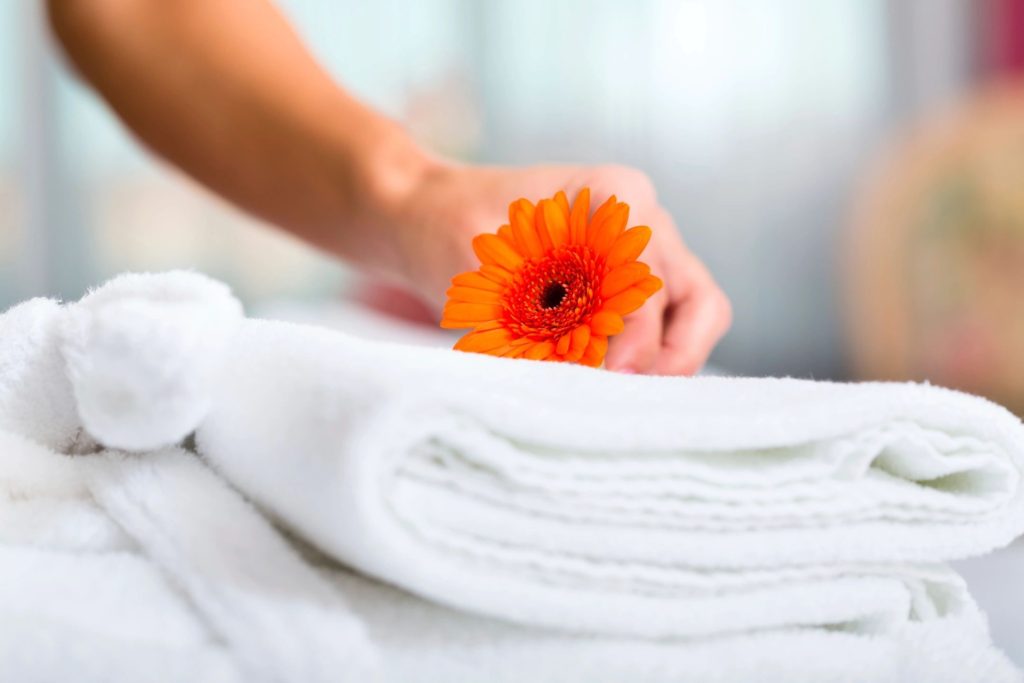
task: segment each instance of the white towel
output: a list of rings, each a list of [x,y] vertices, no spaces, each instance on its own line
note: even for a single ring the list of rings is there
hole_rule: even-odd
[[[819,629],[784,629],[710,638],[650,640],[578,635],[518,626],[450,610],[354,575],[333,571],[333,583],[346,594],[353,609],[363,619],[383,661],[386,680],[405,683],[573,683],[620,683],[627,680],[648,683],[903,683],[985,683],[1020,681],[1019,675],[1000,653],[992,649],[976,617],[941,620],[896,633],[868,634]]]
[[[989,643],[983,619],[957,577],[935,561],[990,550],[1021,531],[1019,423],[989,403],[927,387],[822,385],[789,381],[656,379],[366,342],[306,327],[238,320],[236,305],[223,288],[193,275],[171,274],[113,281],[91,296],[89,305],[37,304],[30,324],[7,327],[23,337],[4,358],[25,359],[11,383],[1,376],[0,491],[0,680],[52,680],[73,671],[83,680],[137,680],[141,670],[154,680],[373,680],[375,669],[387,681],[701,681],[1019,680],[1019,674]],[[232,484],[328,554],[458,612],[327,567],[315,573],[256,513],[186,452],[165,448],[199,424],[198,445]],[[101,450],[104,445],[145,451],[131,456]],[[68,651],[64,666],[46,657]]]
[[[1019,485],[1024,432],[1016,418],[991,403],[950,391],[915,385],[846,385],[784,380],[646,378],[622,376],[589,369],[377,344],[300,326],[249,321],[240,330],[214,410],[197,433],[200,450],[242,490],[330,553],[357,568],[444,604],[516,622],[581,632],[652,637],[696,636],[790,626],[812,626],[877,631],[970,611],[972,604],[958,577],[933,562],[984,552],[1010,541],[1024,526],[1024,496]]]
[[[49,497],[82,496],[122,532],[117,539],[95,538],[71,552],[14,545],[0,548],[0,680],[23,683],[145,681],[231,682],[384,681],[391,683],[541,683],[642,681],[652,683],[759,681],[801,683],[1017,681],[1013,667],[988,644],[978,615],[936,622],[898,634],[871,635],[803,629],[690,641],[654,641],[559,634],[467,615],[422,601],[408,594],[336,568],[314,554],[320,575],[305,565],[261,517],[193,458],[174,450],[135,456],[104,454],[69,459],[0,436],[0,471],[11,480],[31,457],[36,474],[51,468]]]
[[[67,450],[78,436],[80,425],[60,346],[60,333],[67,313],[56,301],[38,298],[30,300],[12,308],[0,316],[0,428],[21,435],[58,450]]]
[[[138,455],[104,452],[69,457],[0,431],[0,680],[20,683],[70,681],[106,683],[147,681],[230,683],[237,681],[301,682],[378,681],[376,651],[366,635],[363,621],[349,609],[340,592],[329,585],[247,504],[192,455],[175,448]]]
[[[174,273],[161,276],[123,276],[68,307],[43,298],[29,301],[0,316],[0,682],[148,682],[232,683],[236,681],[313,682],[378,680],[376,654],[360,619],[350,611],[340,593],[315,573],[258,514],[192,454],[167,446],[191,432],[209,409],[218,364],[241,317],[240,306],[224,286],[194,273]],[[146,449],[135,456],[107,450],[97,443]]]
[[[141,274],[124,274],[86,295],[81,301],[67,309],[61,329],[61,348],[83,426],[107,446],[135,450],[150,449],[177,442],[190,433],[209,410],[220,362],[242,317],[242,307],[224,284],[194,273],[174,272],[158,277]]]

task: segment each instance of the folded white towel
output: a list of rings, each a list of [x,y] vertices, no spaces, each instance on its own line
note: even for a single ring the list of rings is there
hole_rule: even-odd
[[[373,675],[378,650],[385,681],[708,681],[1019,681],[1019,674],[989,643],[983,619],[957,576],[934,562],[986,551],[1010,540],[1024,525],[1019,483],[1021,426],[1003,410],[976,399],[923,386],[820,384],[783,380],[637,378],[585,369],[372,343],[302,326],[238,320],[238,305],[221,286],[193,274],[117,279],[83,302],[64,309],[39,301],[18,313],[33,323],[7,326],[16,340],[0,337],[0,367],[15,367],[18,382],[0,382],[0,543],[0,633],[0,680],[47,680],[73,670],[84,680],[135,680],[151,661],[153,680],[364,680]],[[431,600],[502,620],[468,616],[325,567],[318,576],[234,493],[183,451],[164,449],[197,426],[199,447],[228,480],[325,552]],[[38,664],[38,656],[67,650],[67,666]],[[131,457],[100,450],[103,445],[152,451]],[[100,452],[68,458],[48,449]]]
[[[97,536],[71,552],[11,545],[0,548],[0,680],[24,683],[70,680],[100,683],[145,681],[230,683],[236,681],[384,681],[388,683],[511,683],[526,680],[542,683],[644,681],[648,683],[771,681],[791,683],[900,683],[913,680],[1010,682],[1019,680],[1011,664],[989,645],[978,615],[936,621],[900,632],[875,635],[804,629],[690,641],[653,641],[576,636],[514,626],[445,609],[370,580],[324,565],[316,575],[248,504],[187,454],[170,450],[133,457],[106,453],[66,458],[14,439],[0,447],[0,473],[11,482],[29,457],[55,475],[34,492],[55,499],[88,495],[88,503],[125,531],[115,542]]]
[[[991,648],[982,628],[974,617],[939,620],[897,632],[866,634],[824,629],[784,629],[710,638],[653,640],[573,635],[528,628],[449,610],[355,575],[332,571],[331,579],[363,621],[381,654],[386,680],[405,683],[425,682],[434,683],[620,683],[625,680],[658,683],[904,683],[1020,682],[1020,676],[1002,654]]]
[[[826,384],[789,380],[631,378],[589,369],[377,344],[299,326],[250,320],[238,333],[215,408],[197,433],[200,450],[236,485],[318,545],[353,566],[444,604],[518,622],[583,632],[654,637],[694,636],[796,625],[876,631],[968,612],[974,607],[957,576],[931,562],[983,552],[1009,542],[1024,526],[1024,496],[1019,486],[1024,430],[1007,411],[979,399],[927,386]]]

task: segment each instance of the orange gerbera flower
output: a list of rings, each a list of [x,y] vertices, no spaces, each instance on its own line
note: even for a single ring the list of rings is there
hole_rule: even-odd
[[[612,196],[589,217],[590,191],[583,189],[571,208],[564,192],[559,192],[551,199],[542,199],[536,206],[524,198],[510,204],[508,225],[501,226],[496,234],[482,234],[473,239],[473,248],[482,264],[479,269],[454,276],[440,324],[445,328],[473,328],[455,344],[455,349],[509,357],[578,362],[596,367],[602,364],[610,337],[624,330],[623,317],[637,309],[663,285],[646,264],[636,261],[652,236],[650,227],[638,226],[626,230],[629,207]]]

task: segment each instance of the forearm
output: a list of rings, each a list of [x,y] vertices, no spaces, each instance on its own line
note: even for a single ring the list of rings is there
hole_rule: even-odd
[[[105,98],[125,123],[153,150],[241,208],[327,250],[369,266],[388,270],[395,261],[387,218],[388,206],[398,204],[431,163],[396,124],[367,108],[337,86],[308,53],[283,17],[266,0],[49,0],[52,27],[77,68]]]

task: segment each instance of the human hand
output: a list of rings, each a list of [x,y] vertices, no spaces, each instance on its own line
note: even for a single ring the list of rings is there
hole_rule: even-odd
[[[731,322],[730,303],[701,262],[685,247],[674,221],[657,200],[653,186],[642,172],[623,166],[545,166],[510,168],[439,165],[432,167],[392,211],[398,262],[394,268],[414,290],[422,293],[433,305],[441,306],[452,275],[475,268],[478,261],[471,248],[472,237],[484,232],[492,232],[507,221],[508,203],[522,196],[533,201],[564,189],[571,201],[582,187],[591,188],[591,211],[612,194],[631,206],[630,225],[649,225],[653,236],[641,258],[665,284],[643,307],[626,317],[624,332],[611,338],[605,364],[609,370],[668,375],[691,375],[698,371]]]

